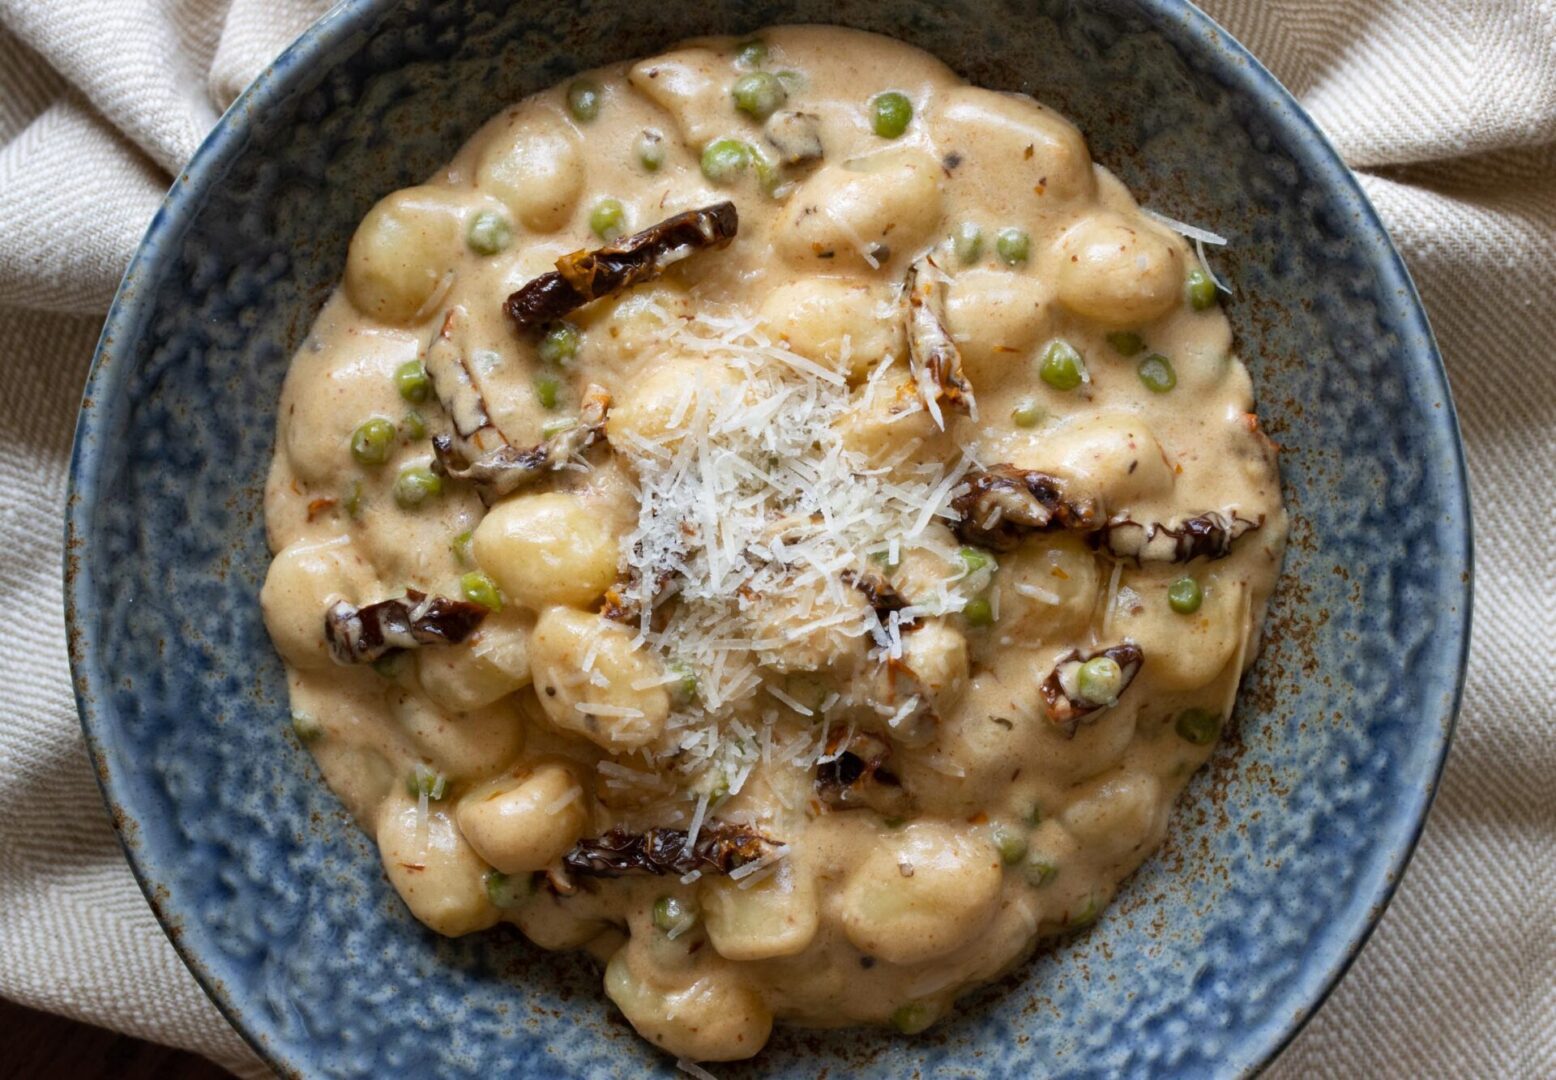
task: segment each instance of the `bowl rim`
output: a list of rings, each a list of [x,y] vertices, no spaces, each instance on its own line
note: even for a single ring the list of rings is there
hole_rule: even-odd
[[[340,0],[265,67],[224,112],[174,182],[152,218],[120,282],[96,347],[82,395],[68,475],[63,565],[66,632],[73,687],[88,754],[114,828],[139,887],[182,961],[230,1025],[269,1066],[285,1075],[304,1075],[309,1062],[292,1060],[245,1021],[244,1008],[180,930],[181,917],[170,891],[159,882],[139,850],[141,829],[107,739],[115,721],[97,654],[92,617],[92,570],[78,553],[86,547],[100,493],[101,441],[109,415],[95,403],[119,401],[129,376],[136,337],[143,330],[155,292],[140,288],[143,277],[158,285],[162,268],[204,205],[204,195],[248,144],[254,119],[285,100],[310,76],[309,61],[357,36],[364,37],[403,0]],[[1462,702],[1472,619],[1474,584],[1473,527],[1463,443],[1445,367],[1416,286],[1397,248],[1363,188],[1322,129],[1270,71],[1229,32],[1189,0],[1121,0],[1176,46],[1227,53],[1219,67],[1235,90],[1261,102],[1260,116],[1288,137],[1313,147],[1309,166],[1320,168],[1326,182],[1354,203],[1358,228],[1377,244],[1373,259],[1395,278],[1407,323],[1420,344],[1406,349],[1409,365],[1441,402],[1435,439],[1449,442],[1443,492],[1458,527],[1450,542],[1462,552],[1462,597],[1437,630],[1453,637],[1453,686],[1431,760],[1401,820],[1406,821],[1361,915],[1354,919],[1336,953],[1294,1012],[1257,1030],[1267,1033],[1224,1061],[1235,1075],[1255,1075],[1274,1061],[1318,1011],[1353,964],[1395,894],[1418,843],[1437,791]]]

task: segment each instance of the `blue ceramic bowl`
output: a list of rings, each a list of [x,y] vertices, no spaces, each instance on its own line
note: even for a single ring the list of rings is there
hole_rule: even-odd
[[[780,1032],[756,1064],[719,1068],[722,1076],[1201,1076],[1251,1073],[1287,1042],[1353,958],[1395,887],[1420,829],[1445,754],[1461,685],[1470,603],[1470,525],[1459,441],[1443,370],[1414,288],[1372,208],[1320,132],[1267,72],[1200,12],[1179,1],[783,0],[736,5],[598,0],[562,5],[366,0],[337,8],[283,55],[228,112],[166,199],[128,272],[103,334],[78,426],[69,503],[67,589],[71,655],[83,724],[112,813],[143,888],[190,967],[236,1027],[283,1073],[358,1077],[641,1076],[672,1071],[614,1015],[588,962],[538,951],[511,932],[444,941],[416,925],[382,878],[377,858],[288,733],[285,683],[256,608],[267,559],[260,511],[278,390],[289,357],[339,274],[353,226],[380,195],[430,174],[488,114],[580,68],[649,52],[684,36],[799,21],[837,22],[895,35],[937,54],[977,84],[1032,91],[1076,119],[1096,152],[1151,206],[1232,238],[1219,264],[1238,288],[1230,313],[1257,386],[1266,427],[1280,445],[1294,534],[1261,657],[1241,698],[1237,733],[1189,788],[1165,850],[1133,879],[1098,928],[969,999],[958,1018],[915,1040],[871,1032]]]

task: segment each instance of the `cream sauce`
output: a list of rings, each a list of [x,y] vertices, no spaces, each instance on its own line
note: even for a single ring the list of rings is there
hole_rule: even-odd
[[[1010,970],[1042,939],[1089,923],[1163,837],[1174,798],[1209,755],[1255,647],[1287,531],[1272,448],[1254,424],[1251,384],[1219,307],[1188,302],[1194,249],[1141,211],[1064,118],[1031,99],[969,87],[933,57],[892,40],[830,27],[769,29],[758,64],[734,40],[696,40],[661,56],[593,71],[594,115],[571,110],[568,83],[496,115],[433,178],[376,205],[354,237],[343,286],[325,306],[285,378],[265,511],[273,562],[261,601],[287,669],[295,720],[331,786],[381,847],[387,875],[419,920],[453,936],[509,920],[546,948],[586,948],[606,962],[606,990],[640,1032],[674,1053],[702,1061],[750,1057],[776,1021],[819,1027],[884,1022],[915,1032],[945,1014],[957,994]],[[905,715],[881,645],[857,629],[874,617],[837,568],[745,597],[678,598],[663,608],[733,605],[763,647],[677,667],[672,641],[636,642],[641,625],[599,615],[607,588],[625,588],[655,450],[674,452],[704,403],[748,406],[787,387],[825,400],[827,425],[859,484],[920,484],[998,462],[1052,474],[1107,514],[1165,523],[1214,509],[1263,522],[1220,559],[1179,565],[1113,559],[1063,531],[1035,532],[1011,552],[963,554],[944,513],[913,535],[855,524],[850,575],[878,571],[927,614],[900,637],[917,704]],[[404,472],[432,466],[430,437],[451,425],[438,397],[418,391],[418,362],[454,308],[468,317],[459,344],[494,425],[513,446],[533,446],[597,384],[612,395],[607,443],[487,510],[471,488],[448,478],[419,504]],[[577,353],[557,365],[501,314],[501,300],[568,252],[600,244],[589,224],[603,198],[618,199],[629,233],[684,210],[732,198],[741,218],[733,246],[684,259],[661,279],[575,311]],[[614,828],[687,827],[744,822],[787,849],[749,876],[577,878],[559,892],[544,877],[577,842]],[[505,601],[464,644],[411,650],[368,666],[332,662],[322,614],[339,599],[363,605],[415,589],[456,599],[478,566]],[[901,289],[909,268],[928,254],[944,276],[945,319],[975,397],[977,419],[946,407],[942,432],[910,380]],[[1129,641],[1145,660],[1115,703],[1083,716],[1071,736],[1049,717],[1040,684],[1065,656]],[[849,730],[883,735],[898,787],[834,808],[818,793],[815,762]],[[760,148],[761,160],[715,183],[699,166],[705,146],[723,138]],[[752,91],[787,98],[768,127],[734,106],[731,85],[756,70],[775,77]],[[871,100],[885,90],[906,95],[914,114],[898,138],[872,131]],[[1043,360],[1057,340],[1084,359],[1085,382],[1064,391],[1042,379]],[[373,416],[395,425],[379,464],[353,456],[353,434]],[[1152,354],[1169,358],[1176,385],[1154,393],[1136,369]],[[1200,586],[1198,610],[1175,612],[1167,589],[1185,576]],[[842,378],[796,372],[794,357]]]

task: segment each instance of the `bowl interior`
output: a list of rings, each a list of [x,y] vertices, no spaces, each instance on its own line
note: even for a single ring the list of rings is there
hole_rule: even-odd
[[[1280,443],[1294,533],[1262,656],[1242,696],[1236,732],[1178,807],[1166,850],[1136,876],[1098,927],[971,998],[959,1018],[914,1041],[870,1032],[780,1032],[756,1065],[719,1067],[720,1076],[1047,1074],[1063,1076],[1232,1073],[1254,1069],[1293,1033],[1358,948],[1401,872],[1433,789],[1457,703],[1468,613],[1469,526],[1452,404],[1415,291],[1373,213],[1333,153],[1274,80],[1192,7],[1169,1],[790,0],[740,5],[602,0],[563,6],[380,1],[339,7],[270,70],[235,107],[169,196],[126,280],[107,328],[84,406],[72,478],[68,580],[72,659],[90,744],[138,875],[192,967],[244,1033],[282,1070],[335,1075],[634,1076],[673,1069],[614,1016],[584,960],[545,953],[502,931],[449,942],[419,928],[383,881],[373,845],[354,828],[287,730],[285,679],[257,614],[266,560],[261,505],[279,387],[288,359],[338,276],[352,227],[379,196],[431,173],[488,114],[582,67],[649,52],[682,36],[799,21],[836,22],[894,35],[934,52],[977,84],[1035,93],[1079,122],[1095,152],[1150,206],[1231,238],[1216,265],[1237,287],[1229,308],[1270,435]]]

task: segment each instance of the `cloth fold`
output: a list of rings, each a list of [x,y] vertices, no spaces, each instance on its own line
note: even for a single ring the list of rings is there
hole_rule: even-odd
[[[1398,896],[1345,981],[1269,1073],[1278,1078],[1377,1076],[1556,1077],[1556,730],[1556,658],[1535,644],[1556,638],[1556,367],[1549,341],[1556,282],[1556,0],[1202,0],[1203,5],[1301,98],[1354,169],[1399,243],[1425,299],[1449,367],[1467,448],[1477,527],[1477,611],[1464,712],[1436,806]],[[120,275],[171,179],[233,96],[328,5],[322,0],[0,0],[0,491],[0,609],[22,612],[2,645],[11,684],[0,722],[0,996],[204,1054],[244,1076],[266,1072],[186,972],[140,896],[105,817],[77,727],[65,655],[60,574],[64,490],[75,410],[99,326]]]

